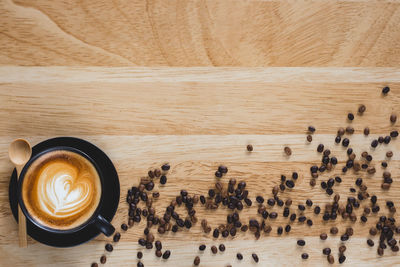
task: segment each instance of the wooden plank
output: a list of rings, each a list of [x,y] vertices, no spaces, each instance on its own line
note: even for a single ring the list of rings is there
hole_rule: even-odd
[[[348,124],[346,117],[347,112],[357,112],[358,104],[364,104],[368,107],[365,116],[358,116],[352,124],[359,134],[366,125],[371,128],[372,133],[388,133],[392,128],[389,119],[391,112],[400,110],[400,90],[398,69],[345,69],[340,71],[336,68],[328,68],[313,72],[317,68],[269,69],[240,69],[229,75],[230,69],[215,70],[211,68],[180,69],[100,68],[92,68],[88,70],[73,68],[32,68],[26,67],[17,68],[1,67],[0,72],[0,120],[4,122],[0,126],[0,135],[10,135],[23,132],[30,135],[46,134],[53,135],[103,134],[108,135],[139,135],[234,134],[294,134],[303,133],[308,125],[314,125],[319,133],[335,133],[339,127],[344,127]],[[381,96],[381,88],[386,85],[390,85],[392,91],[388,97]],[[361,77],[367,77],[365,82],[360,81]],[[150,77],[156,77],[154,81]]]
[[[56,135],[73,135],[89,140],[104,150],[114,162],[120,176],[121,188],[120,207],[112,223],[117,227],[127,220],[127,206],[123,197],[129,187],[136,184],[149,169],[168,161],[172,166],[166,186],[155,185],[161,196],[157,203],[159,214],[183,187],[191,193],[204,194],[215,183],[214,172],[219,164],[227,164],[229,171],[223,182],[232,177],[246,180],[252,199],[259,194],[269,199],[272,186],[279,183],[281,173],[289,176],[294,171],[298,171],[300,176],[294,189],[279,194],[282,199],[293,198],[292,212],[309,197],[322,207],[332,199],[320,188],[319,183],[339,174],[344,181],[334,188],[344,202],[357,177],[362,177],[370,193],[377,195],[382,214],[389,215],[384,202],[390,199],[399,204],[400,146],[398,139],[370,150],[370,140],[399,127],[389,123],[389,114],[399,113],[400,69],[383,68],[272,68],[268,69],[156,68],[106,68],[50,67],[46,68],[0,67],[0,240],[0,265],[8,266],[28,264],[32,266],[88,266],[94,261],[98,262],[108,238],[101,236],[82,246],[60,250],[39,244],[30,239],[28,248],[22,251],[18,248],[17,227],[8,205],[8,183],[12,167],[7,158],[7,146],[14,137],[26,137],[34,144]],[[368,215],[368,223],[362,224],[359,220],[354,224],[338,221],[325,223],[308,208],[304,213],[315,221],[312,228],[297,222],[293,223],[291,234],[278,237],[276,227],[287,223],[281,215],[274,221],[268,220],[274,230],[268,235],[264,235],[256,242],[249,233],[240,233],[234,238],[216,240],[201,232],[199,223],[189,232],[170,233],[162,237],[164,248],[172,249],[172,256],[167,262],[154,257],[154,251],[144,251],[144,266],[190,266],[195,256],[200,254],[202,266],[246,266],[252,264],[251,253],[256,251],[260,258],[260,266],[329,265],[321,252],[324,247],[331,247],[337,264],[337,249],[341,243],[339,237],[348,225],[354,228],[354,235],[347,243],[347,265],[375,266],[379,264],[400,265],[398,254],[386,250],[384,258],[376,255],[377,241],[375,236],[375,247],[369,248],[366,243],[369,229],[378,219],[377,215]],[[357,116],[352,125],[357,130],[351,137],[351,145],[358,154],[365,150],[373,155],[372,165],[376,166],[377,172],[373,177],[364,172],[341,174],[341,167],[346,157],[344,148],[333,143],[337,127],[347,125],[346,112],[355,112],[361,102],[368,107],[364,116]],[[136,266],[137,239],[142,235],[144,225],[140,224],[124,234],[112,253],[107,253],[107,266]],[[318,143],[324,143],[340,161],[334,170],[319,177],[315,188],[311,189],[309,167],[321,161],[321,155],[315,151]],[[384,192],[380,187],[383,169],[379,165],[388,150],[395,152],[388,168],[395,179],[390,191]],[[220,209],[211,213],[198,206],[196,215],[201,219],[207,215],[209,223],[214,227],[225,221],[227,209]],[[322,232],[337,224],[340,233],[323,242],[317,236]],[[318,129],[311,144],[305,142],[306,128],[310,123]],[[228,249],[224,252],[212,256],[208,247],[224,243]],[[241,218],[257,217],[254,206],[241,212]],[[392,89],[387,97],[380,97],[381,87],[388,84]],[[285,145],[292,147],[293,153],[289,158],[282,153]],[[303,248],[296,247],[297,238],[305,238],[307,245]],[[240,250],[246,258],[240,264],[234,257]],[[371,127],[371,135],[366,137],[361,133],[364,126]],[[199,243],[207,243],[208,249],[203,253],[198,252]],[[299,257],[302,252],[309,252],[310,260],[304,261]],[[244,149],[249,142],[255,146],[251,154]],[[360,216],[363,206],[370,206],[367,199],[355,213]],[[394,217],[398,222],[400,218],[397,212]],[[275,206],[271,210],[281,211]]]
[[[123,0],[115,1],[53,1],[3,0],[0,5],[0,65],[12,65],[129,66],[342,66],[400,66],[400,18],[399,1],[374,0],[368,1],[291,1],[287,0],[273,1],[248,1],[244,0],[232,1],[216,0],[210,1],[181,1],[175,0],[166,2],[162,0],[136,1]]]

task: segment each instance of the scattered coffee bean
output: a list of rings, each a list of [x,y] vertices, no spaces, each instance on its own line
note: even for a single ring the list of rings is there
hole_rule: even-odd
[[[334,262],[334,258],[333,255],[329,254],[327,257],[328,262],[331,264],[335,263]]]
[[[249,144],[248,146],[247,144],[247,151],[251,152],[252,150],[253,152],[253,146]]]
[[[137,264],[137,267],[144,267],[144,264],[143,263],[139,261]]]
[[[302,259],[308,259],[309,255],[306,253],[302,253],[301,256]]]
[[[323,144],[319,144],[317,148],[317,152],[318,152],[322,153],[324,149],[324,145]]]
[[[161,250],[156,250],[155,253],[156,257],[160,258],[161,256],[162,258],[162,254]]]
[[[341,245],[338,250],[339,250],[339,253],[342,254],[346,251],[346,246],[345,245]]]
[[[297,241],[297,245],[302,246],[303,246],[307,243],[303,240],[301,239]]]
[[[102,255],[100,259],[100,262],[103,264],[105,264],[107,259],[105,255]]]
[[[91,267],[98,267],[98,264],[94,262],[94,263],[91,264]]]
[[[200,257],[198,256],[196,256],[194,260],[194,263],[192,263],[196,266],[198,266],[200,263]]]
[[[361,104],[358,109],[358,112],[361,116],[366,110],[366,106],[362,104]]]
[[[129,230],[128,229],[128,228],[127,224],[123,223],[121,226],[121,229],[125,231]]]
[[[163,253],[162,258],[164,259],[168,259],[169,258],[171,254],[170,250],[167,250]]]
[[[320,236],[321,241],[322,240],[326,240],[328,236],[327,235],[326,233],[321,233]]]
[[[342,254],[340,256],[339,254],[339,259],[338,260],[340,264],[344,263],[345,259],[346,261],[346,256]]]
[[[284,151],[287,156],[290,156],[292,154],[292,150],[288,147],[286,147],[288,146],[284,147]]]
[[[255,262],[258,263],[259,261],[259,259],[257,255],[258,254],[252,253],[252,257]]]
[[[113,250],[113,246],[111,244],[107,243],[105,246],[105,250],[109,252],[112,252]]]
[[[394,114],[393,113],[390,117],[390,121],[393,125],[396,121],[397,119],[397,116]]]
[[[211,248],[212,253],[215,254],[219,251],[218,250],[217,247],[213,245]]]
[[[160,184],[164,185],[164,183],[165,185],[167,181],[167,177],[164,175],[163,174],[160,178]]]
[[[389,93],[390,89],[390,87],[386,86],[382,89],[382,94],[385,95],[387,95]]]
[[[370,239],[369,240],[368,238],[367,243],[370,247],[373,247],[374,245],[374,241]]]
[[[307,135],[307,138],[306,138],[308,142],[312,142],[312,136],[311,135]]]
[[[220,244],[219,246],[219,250],[222,252],[226,251],[224,250],[226,249],[224,244]]]
[[[167,163],[166,163],[162,165],[161,169],[164,171],[168,171],[170,169],[170,165]]]
[[[243,259],[243,255],[241,253],[237,253],[236,256],[238,260],[242,260]]]
[[[336,235],[338,232],[338,228],[337,227],[333,227],[330,229],[330,233],[334,235]]]
[[[330,255],[331,253],[331,249],[329,248],[324,248],[323,250],[323,254],[326,255]]]
[[[367,126],[365,129],[364,127],[364,135],[368,136],[370,132],[370,130]]]
[[[142,259],[143,255],[144,254],[140,251],[138,252],[137,253],[137,257],[138,259]]]

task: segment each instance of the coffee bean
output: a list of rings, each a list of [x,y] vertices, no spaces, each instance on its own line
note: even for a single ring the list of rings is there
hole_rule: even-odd
[[[102,255],[100,259],[100,262],[103,264],[105,264],[107,259],[105,255]]]
[[[376,139],[371,142],[371,147],[376,148],[378,144],[378,139],[377,141]]]
[[[217,172],[216,170],[215,175],[217,178],[221,178],[222,177],[222,173],[218,171]]]
[[[367,243],[370,247],[373,247],[374,245],[374,241],[370,239],[369,240],[368,238]]]
[[[342,146],[347,147],[348,147],[348,146],[350,142],[351,141],[347,138],[344,138],[342,142]]]
[[[121,235],[119,232],[116,232],[113,237],[113,241],[115,242],[119,242]]]
[[[346,255],[345,257],[342,253],[340,256],[339,254],[339,259],[338,260],[341,265],[346,259]]]
[[[336,235],[338,232],[338,228],[337,227],[333,227],[330,229],[330,233],[334,235]]]
[[[336,136],[335,139],[335,143],[339,144],[341,141],[341,136]]]
[[[307,138],[306,138],[308,142],[312,142],[312,136],[311,135],[307,135]]]
[[[162,248],[162,244],[158,239],[155,243],[156,250],[161,250]]]
[[[111,244],[107,243],[105,246],[106,251],[111,252],[113,251],[113,246]]]
[[[382,89],[382,94],[387,95],[389,93],[390,89],[390,87],[386,86]]]
[[[160,184],[164,185],[164,183],[165,185],[167,181],[167,177],[164,175],[163,174],[160,178]]]
[[[362,104],[361,104],[358,109],[358,112],[361,116],[366,110],[366,106]]]
[[[143,263],[139,261],[137,264],[137,267],[144,267],[144,264]]]
[[[320,215],[321,208],[319,206],[315,206],[314,210],[314,214],[318,215],[319,213]]]
[[[302,246],[304,246],[306,244],[305,240],[300,239],[300,240],[297,241],[297,245]]]
[[[354,128],[350,126],[346,127],[346,133],[351,134],[355,133],[354,132]]]
[[[327,235],[326,233],[321,233],[320,236],[321,241],[322,240],[326,240],[328,236]]]
[[[243,255],[241,253],[237,253],[236,256],[238,260],[242,260],[243,259]]]
[[[204,251],[206,249],[206,245],[203,244],[199,246],[199,250],[202,251]]]
[[[121,226],[121,229],[125,231],[129,230],[128,229],[128,228],[127,224],[123,223]]]
[[[363,133],[364,131],[364,135],[368,136],[370,132],[370,129],[367,127],[365,127]]]
[[[259,261],[259,259],[257,255],[258,254],[252,253],[252,257],[255,262],[258,263]]]
[[[171,251],[169,250],[167,250],[163,253],[162,258],[164,259],[168,259],[170,257],[171,253]]]
[[[280,225],[277,229],[277,234],[280,235],[283,233],[283,227],[281,226]]]
[[[397,119],[397,116],[394,114],[393,113],[390,117],[390,121],[393,125],[396,121]]]
[[[284,151],[287,156],[290,156],[292,153],[291,149],[288,147],[284,147]]]
[[[91,267],[98,267],[98,264],[94,262],[94,263],[91,264]]]
[[[220,233],[218,229],[219,228],[215,228],[213,232],[213,236],[214,238],[218,238]]]
[[[341,245],[339,248],[339,253],[342,254],[346,251],[346,246],[345,245]]]
[[[384,251],[380,246],[377,250],[377,252],[379,256],[383,256],[384,252]]]
[[[393,152],[392,151],[388,151],[387,153],[386,151],[386,157],[389,158],[393,157]]]
[[[216,246],[212,246],[211,249],[212,253],[215,254],[219,251],[218,250]]]
[[[334,263],[334,259],[333,255],[329,255],[328,254],[327,259],[330,264],[333,264]]]
[[[291,180],[287,180],[286,183],[285,183],[288,188],[293,188],[295,185],[293,181]]]
[[[324,145],[323,144],[319,144],[317,148],[317,152],[318,152],[322,153],[324,149]]]
[[[219,250],[222,252],[226,251],[224,250],[226,249],[224,244],[220,244],[219,246]]]
[[[162,254],[161,250],[156,250],[155,253],[156,257],[160,258],[161,256],[162,258]]]
[[[247,144],[247,151],[251,152],[252,150],[253,152],[253,146],[249,144],[248,146]]]
[[[397,130],[393,131],[391,131],[390,134],[391,137],[394,138],[398,137],[399,134]]]
[[[200,264],[200,257],[198,256],[196,256],[194,260],[194,265],[197,266]]]
[[[143,255],[144,254],[140,251],[138,252],[137,253],[137,257],[138,259],[142,259]]]
[[[323,250],[323,254],[326,255],[330,255],[331,253],[331,249],[329,248],[324,248]]]
[[[352,113],[348,113],[347,117],[349,121],[350,119],[350,121],[354,120],[354,114]]]
[[[379,136],[378,139],[378,143],[380,144],[384,142],[384,140],[383,136]]]
[[[162,165],[161,168],[163,171],[168,171],[170,169],[170,165],[167,163],[166,163]]]
[[[228,168],[226,166],[222,165],[221,164],[218,168],[218,171],[223,174],[226,174],[228,172]]]

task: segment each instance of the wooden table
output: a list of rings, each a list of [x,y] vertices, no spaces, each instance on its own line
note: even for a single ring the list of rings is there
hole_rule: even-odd
[[[221,163],[229,167],[229,173],[221,180],[226,183],[230,177],[246,181],[253,201],[257,194],[270,199],[272,186],[279,183],[280,175],[298,171],[300,176],[294,189],[279,194],[282,199],[292,198],[295,206],[309,198],[322,207],[332,199],[319,186],[320,181],[339,174],[344,181],[334,191],[341,194],[343,204],[357,177],[363,177],[369,192],[377,194],[382,214],[389,214],[383,201],[391,199],[399,206],[400,145],[398,140],[371,150],[370,143],[372,139],[399,127],[389,123],[390,113],[400,114],[400,3],[387,1],[324,1],[316,2],[262,1],[109,1],[58,2],[17,0],[1,2],[0,10],[0,266],[89,266],[103,255],[107,254],[107,266],[137,266],[136,251],[144,250],[144,266],[191,266],[195,256],[200,255],[202,266],[256,266],[251,259],[251,253],[256,252],[260,259],[258,266],[329,265],[322,253],[323,247],[331,247],[338,266],[339,235],[349,226],[353,226],[355,234],[346,243],[346,266],[400,265],[399,255],[386,249],[383,257],[376,256],[377,236],[373,249],[367,246],[368,231],[377,221],[377,215],[369,215],[367,223],[331,222],[325,223],[309,209],[304,213],[315,221],[312,227],[293,222],[290,234],[277,235],[276,228],[287,224],[280,208],[278,219],[270,222],[274,230],[256,241],[250,233],[240,233],[234,238],[214,240],[210,235],[203,234],[198,223],[189,231],[165,234],[161,239],[164,247],[173,251],[169,261],[157,259],[153,252],[139,248],[136,240],[143,235],[143,224],[137,225],[125,232],[112,253],[105,253],[103,246],[111,239],[101,236],[86,244],[74,248],[60,249],[48,247],[29,239],[28,249],[18,249],[17,225],[11,214],[8,201],[8,185],[12,167],[7,156],[8,144],[16,137],[26,137],[34,144],[53,136],[75,136],[87,139],[102,148],[113,161],[120,176],[121,198],[119,209],[112,223],[119,229],[120,224],[127,221],[126,191],[151,169],[169,161],[172,167],[165,187],[155,185],[161,196],[154,205],[163,208],[184,188],[194,194],[205,194],[215,181],[214,172]],[[342,175],[340,170],[345,158],[345,148],[333,143],[337,128],[349,125],[345,117],[348,112],[356,112],[359,104],[365,104],[368,110],[351,123],[356,131],[351,137],[351,144],[358,156],[364,150],[371,151],[378,172],[372,176],[363,173]],[[323,142],[341,162],[334,170],[319,177],[315,189],[310,187],[309,166],[322,160],[315,147]],[[380,164],[389,149],[395,153],[388,165],[395,182],[387,193],[380,189],[382,170]],[[223,208],[210,212],[199,206],[196,210],[199,219],[206,217],[214,228],[226,220],[227,209]],[[333,225],[338,226],[340,234],[322,242],[318,237],[321,232],[328,232]],[[241,219],[260,218],[254,206],[240,212]],[[313,124],[317,129],[311,144],[306,143],[306,127]],[[228,249],[213,256],[208,248],[223,242]],[[380,91],[386,84],[392,88],[387,97],[382,97]],[[297,238],[304,238],[308,244],[300,249],[296,244]],[[371,136],[364,137],[361,130],[367,125],[371,128]],[[285,156],[282,149],[286,146],[292,147],[292,157]],[[198,247],[202,242],[209,246],[204,253],[199,253]],[[305,262],[299,257],[302,252],[309,252],[310,258]],[[240,262],[234,257],[239,250],[246,257]],[[252,154],[246,151],[247,143],[255,146]],[[369,199],[360,206],[369,206]],[[398,213],[393,216],[400,221]]]

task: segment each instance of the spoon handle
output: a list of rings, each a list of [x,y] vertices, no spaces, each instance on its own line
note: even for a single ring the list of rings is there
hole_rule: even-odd
[[[23,248],[27,247],[27,235],[26,222],[26,218],[22,211],[20,206],[18,204],[18,227],[19,243],[19,247]],[[23,166],[18,166],[16,167],[17,175],[18,180]]]

